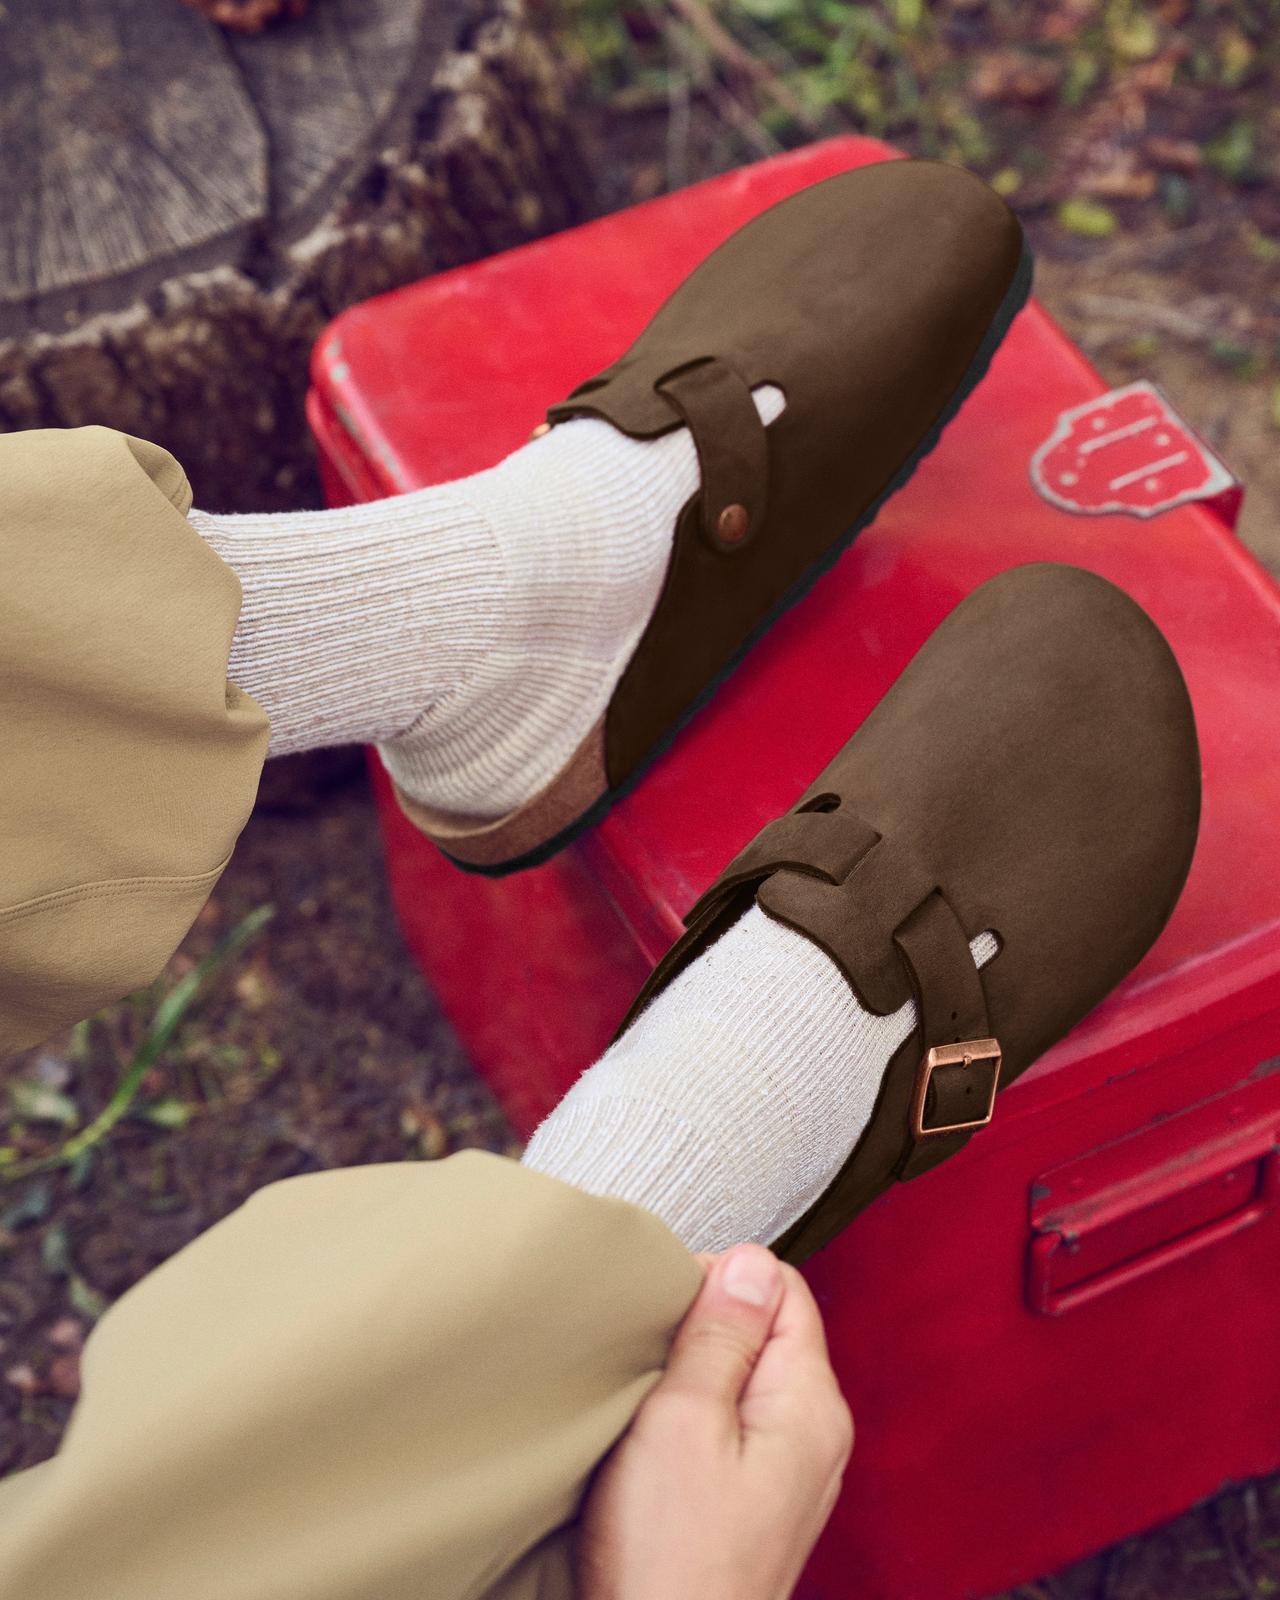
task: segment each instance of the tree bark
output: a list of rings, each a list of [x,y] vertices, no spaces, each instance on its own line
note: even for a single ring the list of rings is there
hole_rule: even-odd
[[[0,310],[0,431],[103,422],[168,446],[188,470],[199,506],[212,510],[279,509],[318,501],[303,407],[310,347],[325,322],[352,302],[574,223],[590,209],[590,189],[557,63],[520,0],[314,0],[305,16],[251,37],[224,32],[184,6],[123,0],[8,0],[0,20]]]

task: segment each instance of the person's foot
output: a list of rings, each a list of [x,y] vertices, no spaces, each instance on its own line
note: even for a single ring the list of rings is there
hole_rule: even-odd
[[[599,417],[639,444],[687,426],[699,458],[699,490],[675,505],[665,582],[628,616],[626,662],[610,657],[611,690],[590,700],[598,714],[549,781],[514,808],[487,804],[466,817],[399,783],[400,758],[387,754],[401,807],[418,828],[463,866],[496,875],[534,865],[567,844],[632,785],[777,617],[794,604],[907,479],[980,378],[1030,288],[1030,262],[1016,217],[981,180],[951,165],[903,160],[869,165],[815,183],[762,212],[729,237],[684,280],[622,356],[546,411],[552,434]],[[765,428],[753,402],[763,384],[775,384],[787,398],[782,414]],[[488,738],[467,719],[449,728],[449,740]],[[579,460],[584,479],[594,470],[586,446]]]
[[[473,670],[451,695],[429,707],[396,739],[378,744],[384,766],[406,794],[437,811],[482,819],[499,817],[521,806],[555,777],[602,715],[651,615],[669,563],[676,512],[699,488],[698,458],[687,427],[651,440],[632,439],[601,419],[583,417],[536,438],[496,468],[457,485],[454,490],[484,527],[501,564],[500,591],[481,622],[489,643],[475,652]],[[777,387],[763,384],[754,395],[756,410],[766,426],[784,411],[784,397]],[[475,633],[475,613],[458,616],[458,628]]]
[[[656,1212],[693,1251],[721,1251],[742,1240],[771,1244],[829,1187],[872,1114],[886,1065],[918,1023],[913,1001],[884,1016],[864,1009],[833,962],[807,938],[753,906],[700,957],[681,972],[593,1067],[583,1074],[530,1138],[522,1162],[594,1193],[617,1195]],[[971,943],[975,963],[986,964],[997,952],[996,939],[986,933]]]
[[[244,595],[228,676],[263,706],[272,721],[272,753],[349,740],[376,742],[406,814],[459,863],[496,874],[532,864],[563,845],[632,783],[773,619],[795,601],[906,479],[981,375],[1029,288],[1030,267],[1016,218],[979,178],[942,164],[896,160],[839,174],[779,202],[735,232],[681,284],[626,353],[547,411],[549,430],[495,468],[466,480],[343,511],[273,517],[219,517],[193,511],[192,522],[241,579]]]
[[[686,427],[649,440],[632,439],[598,418],[581,418],[530,441],[497,466],[464,480],[358,506],[311,513],[237,516],[192,511],[191,522],[240,579],[244,598],[230,653],[228,677],[262,704],[271,721],[270,755],[352,740],[375,742],[392,777],[409,795],[440,810],[478,818],[498,816],[523,804],[560,770],[602,713],[653,609],[668,564],[676,512],[699,488],[698,458]],[[785,409],[782,391],[766,383],[754,393],[757,413],[767,425]]]
[[[753,1239],[794,1263],[813,1253],[877,1195],[959,1151],[996,1112],[997,1094],[1090,1010],[1142,959],[1172,913],[1189,869],[1199,823],[1200,775],[1194,716],[1176,660],[1153,623],[1121,590],[1082,569],[1045,563],[1010,569],[980,586],[937,629],[854,735],[790,809],[759,832],[688,912],[684,934],[652,973],[610,1047],[533,1134],[524,1163],[596,1193],[618,1195],[658,1214],[695,1251]]]

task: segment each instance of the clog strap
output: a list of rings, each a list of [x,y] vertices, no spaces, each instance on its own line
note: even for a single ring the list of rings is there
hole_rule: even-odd
[[[782,920],[807,936],[831,957],[860,994],[874,992],[877,973],[866,970],[868,954],[881,940],[914,996],[919,1020],[912,1083],[894,1084],[887,1099],[901,1120],[902,1147],[893,1175],[904,1180],[920,1175],[963,1146],[991,1118],[1001,1065],[999,1047],[992,1036],[984,989],[963,926],[941,888],[925,889],[899,919],[875,891],[863,896],[846,882],[879,853],[896,868],[901,856],[868,824],[845,807],[790,811],[764,827],[717,878],[685,917],[686,932],[656,967],[617,1032],[621,1035],[652,997],[704,948],[710,932],[736,906],[744,907],[765,886],[789,886],[795,893],[758,897],[767,914],[784,907]],[[892,876],[923,885],[930,881],[923,863],[910,863]],[[870,889],[885,873],[863,873]],[[867,917],[880,922],[880,933],[863,925]]]
[[[910,1143],[897,1174],[902,1180],[918,1176],[961,1148],[976,1130],[991,1120],[1000,1077],[1001,1057],[998,1042],[992,1038],[986,996],[965,932],[948,900],[936,890],[894,932],[893,939],[911,974],[922,1042],[908,1121]]]
[[[828,809],[817,807],[788,812],[766,824],[727,866],[683,919],[687,928],[703,920],[709,910],[719,908],[742,884],[787,869],[816,877],[834,885],[843,882],[861,859],[881,840],[879,834],[848,808]]]
[[[748,383],[735,367],[717,355],[704,355],[679,364],[657,377],[639,393],[652,403],[640,408],[643,422],[635,415],[636,392],[619,415],[612,401],[611,386],[626,367],[621,362],[580,384],[566,399],[548,408],[545,421],[534,430],[534,438],[556,424],[583,415],[598,415],[635,437],[655,437],[677,423],[689,427],[700,468],[699,521],[704,538],[717,551],[728,554],[745,548],[761,530],[766,520],[768,488],[768,440]],[[661,418],[664,408],[672,420],[664,425]]]
[[[745,547],[764,524],[768,489],[768,449],[766,432],[747,384],[735,369],[714,355],[686,363],[657,379],[653,387],[667,400],[692,434],[700,469],[700,515],[703,534],[714,548],[728,553]]]

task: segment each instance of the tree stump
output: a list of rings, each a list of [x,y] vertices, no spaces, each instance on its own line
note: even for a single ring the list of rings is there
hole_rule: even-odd
[[[520,0],[313,0],[304,16],[253,35],[227,33],[175,0],[5,0],[0,15],[0,431],[104,423],[165,444],[187,468],[199,506],[212,510],[278,509],[318,502],[313,460],[302,409],[310,347],[325,321],[354,301],[573,223],[590,208],[585,163],[573,134],[558,66]]]

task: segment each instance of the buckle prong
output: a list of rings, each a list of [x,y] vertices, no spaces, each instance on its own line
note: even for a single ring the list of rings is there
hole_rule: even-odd
[[[932,1047],[923,1057],[917,1071],[911,1107],[911,1133],[917,1140],[979,1129],[989,1124],[992,1120],[1001,1071],[1002,1051],[996,1038],[985,1038]],[[923,1120],[928,1090],[935,1071],[942,1068],[962,1067],[967,1069],[975,1065],[989,1065],[992,1070],[989,1096],[984,1116],[978,1119],[959,1123],[925,1126]]]

